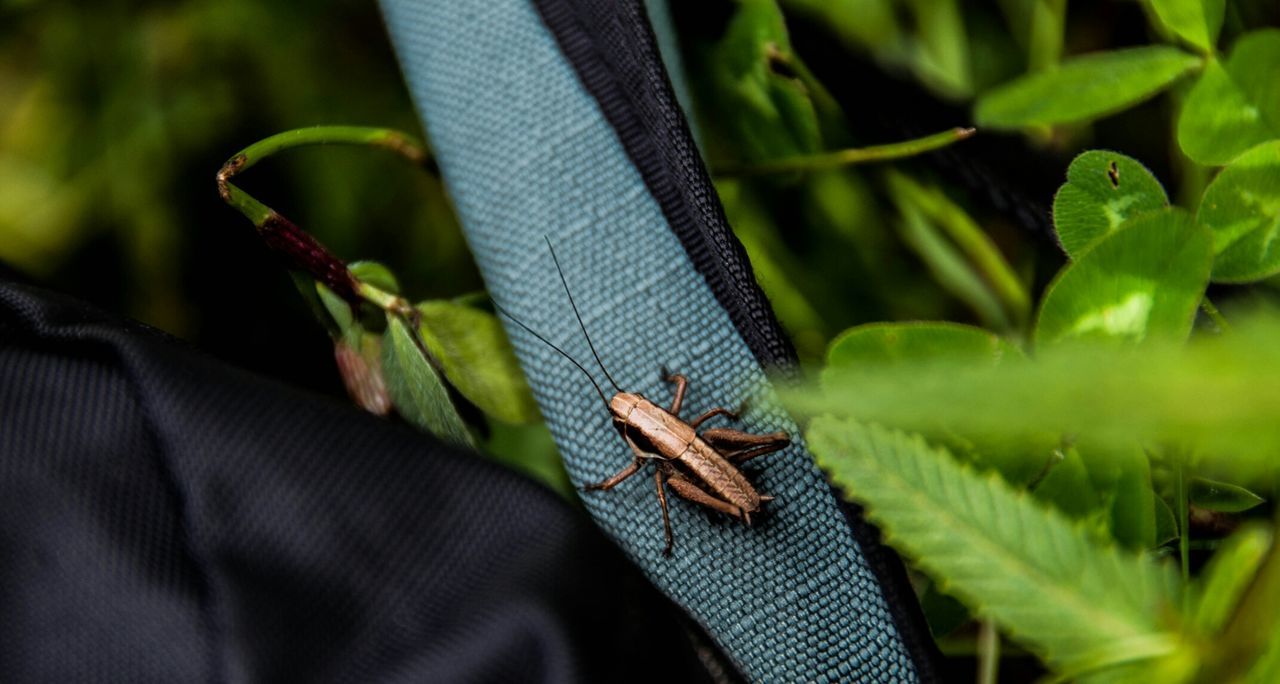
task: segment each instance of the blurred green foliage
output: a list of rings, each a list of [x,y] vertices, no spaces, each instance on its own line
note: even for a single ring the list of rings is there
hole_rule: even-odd
[[[217,283],[191,282],[190,276],[209,255],[196,247],[246,229],[235,214],[219,204],[211,175],[234,149],[281,130],[322,123],[376,123],[411,131],[419,129],[374,2],[339,0],[258,2],[249,0],[106,1],[87,3],[0,2],[0,183],[0,259],[44,282],[54,283],[178,334],[198,338],[219,320],[206,320]],[[384,254],[414,287],[461,294],[478,284],[439,181],[372,154],[344,151],[298,152],[257,173],[256,188],[341,254]]]

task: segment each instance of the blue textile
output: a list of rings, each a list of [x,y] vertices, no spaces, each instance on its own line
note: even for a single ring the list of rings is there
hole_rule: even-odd
[[[715,515],[675,497],[670,504],[676,540],[673,557],[663,557],[662,523],[650,469],[610,491],[582,494],[587,510],[656,584],[699,621],[751,679],[758,681],[916,681],[911,661],[895,629],[876,580],[850,534],[836,499],[808,454],[790,417],[768,405],[764,373],[695,269],[591,96],[586,92],[533,8],[523,0],[382,0],[391,34],[468,240],[491,294],[503,307],[596,371],[552,263],[543,236],[551,239],[594,343],[619,385],[666,405],[672,390],[660,377],[661,366],[688,375],[690,384],[683,415],[694,416],[713,406],[737,407],[748,397],[756,398],[743,423],[754,432],[785,430],[797,438],[791,449],[754,460],[743,469],[762,493],[775,496],[752,528]],[[518,354],[575,484],[600,481],[630,463],[631,453],[610,425],[607,411],[581,372],[529,334],[507,323]]]

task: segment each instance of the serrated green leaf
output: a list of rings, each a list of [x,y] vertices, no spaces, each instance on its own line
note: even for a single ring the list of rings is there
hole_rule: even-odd
[[[813,421],[806,437],[819,462],[850,497],[864,505],[869,518],[883,530],[887,542],[913,559],[914,564],[984,617],[992,618],[1010,635],[1043,656],[1056,670],[1086,670],[1158,657],[1173,652],[1179,645],[1177,633],[1159,618],[1177,605],[1180,592],[1176,575],[1168,566],[1096,542],[1062,515],[1045,508],[993,475],[982,476],[956,462],[947,452],[929,447],[922,439],[847,420],[821,416]]]
[[[1257,146],[1240,156],[1218,175],[1204,193],[1197,220],[1212,230],[1214,258],[1212,277],[1215,282],[1251,282],[1280,273],[1280,243],[1276,238],[1280,231],[1280,139]]]
[[[1214,554],[1202,574],[1196,604],[1190,615],[1190,625],[1206,636],[1216,634],[1224,627],[1256,573],[1272,542],[1273,536],[1272,530],[1264,525],[1249,525],[1236,530]]]
[[[1203,74],[1188,94],[1177,123],[1177,139],[1184,153],[1198,163],[1212,165],[1225,164],[1254,145],[1280,137],[1280,94],[1274,84],[1280,81],[1280,30],[1269,29],[1248,33],[1236,42],[1230,57],[1224,65],[1213,59],[1207,64]]]
[[[1238,513],[1254,508],[1265,501],[1262,497],[1240,486],[1205,478],[1195,478],[1190,482],[1189,497],[1191,502],[1201,508],[1215,512]]]
[[[459,445],[474,446],[473,438],[453,403],[441,378],[423,351],[410,328],[396,316],[388,316],[388,325],[383,345],[383,369],[388,391],[398,413],[409,422],[445,440]]]
[[[392,294],[399,294],[400,288],[397,278],[388,267],[378,262],[365,260],[349,263],[347,268],[357,280],[367,283]]]
[[[1150,171],[1139,162],[1123,154],[1106,150],[1090,150],[1079,155],[1071,163],[1067,171],[1067,182],[1056,193],[1053,204],[1053,220],[1062,248],[1074,259],[1094,241],[1114,231],[1129,218],[1166,207],[1169,203],[1163,187]]]
[[[432,355],[438,360],[446,378],[464,396],[487,414],[510,423],[523,423],[536,420],[540,415],[514,353],[497,318],[488,312],[445,301],[427,301],[417,306],[421,322],[421,338]]]
[[[1162,46],[1148,46],[1091,54],[1066,60],[1056,69],[1024,76],[988,92],[977,100],[974,115],[977,126],[1006,129],[1083,122],[1125,109],[1154,95],[1201,64],[1200,58],[1172,47]]]
[[[1183,211],[1174,209],[1138,216],[1095,243],[1058,274],[1045,293],[1034,333],[1037,348],[1068,340],[1113,340],[1135,343],[1151,338],[1186,338],[1207,284],[1211,261],[1211,241],[1208,232]]]
[[[1222,25],[1225,7],[1225,0],[1151,0],[1151,5],[1157,17],[1167,28],[1184,40],[1206,53],[1212,52]]]

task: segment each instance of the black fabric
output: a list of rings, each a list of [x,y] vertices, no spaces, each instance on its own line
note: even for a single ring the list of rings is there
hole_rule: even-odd
[[[667,76],[645,11],[639,0],[534,0],[535,5],[589,93],[595,98],[692,261],[761,365],[788,370],[796,365],[796,354],[756,281],[744,248],[732,233]],[[851,531],[876,574],[899,631],[924,682],[936,681],[940,656],[911,587],[904,566],[894,552],[880,544],[878,530],[864,521],[858,506],[844,504]]]
[[[555,681],[699,681],[707,673],[683,633],[682,618],[579,513],[538,485],[472,454],[458,452],[410,430],[232,369],[151,330],[24,285],[0,281],[0,679],[7,681],[384,681],[388,682]]]

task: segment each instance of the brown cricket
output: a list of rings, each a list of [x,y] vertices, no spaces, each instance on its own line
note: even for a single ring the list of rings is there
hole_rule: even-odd
[[[689,423],[678,416],[689,384],[685,376],[662,371],[663,378],[676,386],[670,408],[660,407],[638,393],[622,391],[603,364],[591,341],[549,240],[547,244],[572,308],[593,356],[616,392],[609,400],[589,372],[575,359],[541,335],[499,307],[499,311],[570,361],[587,377],[608,408],[614,426],[633,453],[632,462],[616,474],[601,482],[584,485],[583,490],[609,490],[638,472],[646,460],[655,463],[655,486],[663,518],[665,541],[664,555],[671,555],[673,537],[666,497],[668,485],[677,496],[751,524],[751,514],[759,510],[761,503],[774,498],[759,494],[738,467],[752,458],[781,450],[791,444],[787,433],[754,434],[730,428],[710,428],[698,433],[697,428],[715,415],[737,420],[737,414],[724,408],[712,408]]]

